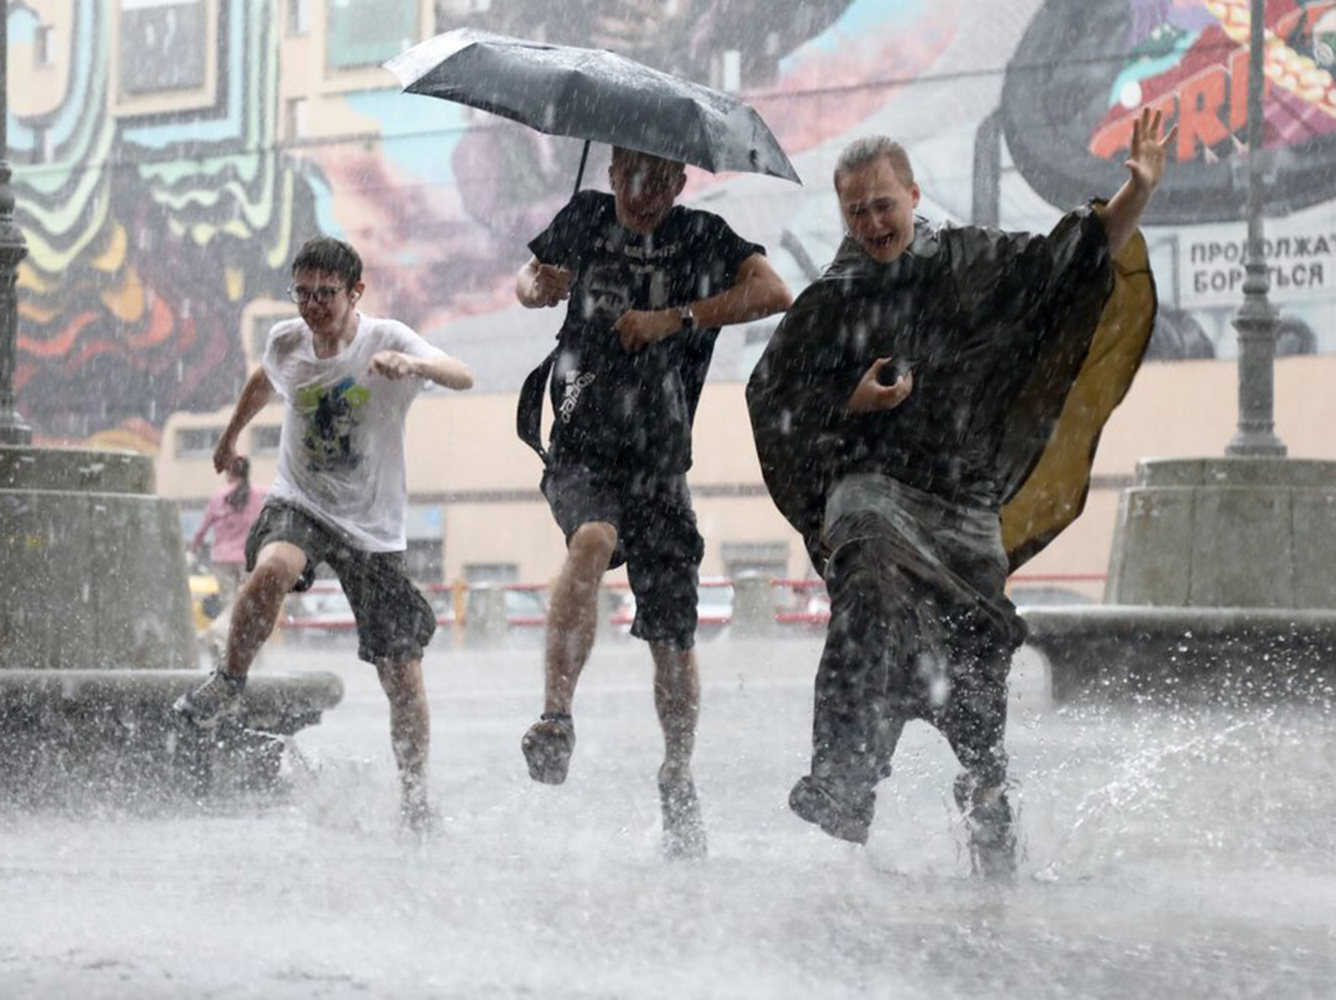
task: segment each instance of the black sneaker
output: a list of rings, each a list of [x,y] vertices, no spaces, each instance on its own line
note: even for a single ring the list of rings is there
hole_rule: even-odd
[[[527,731],[522,740],[522,748],[531,778],[542,783],[557,785],[565,782],[575,742],[575,734],[572,717],[564,713],[543,713],[538,721]]]
[[[704,858],[707,854],[707,842],[702,820],[698,797],[691,777],[688,773],[675,777],[668,775],[665,769],[661,769],[658,782],[661,802],[663,833],[662,845],[664,856],[671,860]]]
[[[807,775],[798,781],[789,795],[789,808],[803,820],[815,824],[831,836],[858,844],[866,844],[875,809],[875,797],[872,792],[852,793],[842,783]]]
[[[969,836],[969,848],[973,873],[991,879],[1009,879],[1016,873],[1016,840],[1014,830],[1014,818],[1004,789],[1000,789],[994,794],[986,794],[983,802],[976,801],[974,778],[967,772],[962,772],[956,779],[953,790],[956,803],[965,817]]]
[[[242,697],[246,681],[245,677],[235,677],[217,668],[200,687],[181,696],[173,705],[173,711],[182,718],[200,728],[213,728],[226,721],[239,719],[241,713]]]

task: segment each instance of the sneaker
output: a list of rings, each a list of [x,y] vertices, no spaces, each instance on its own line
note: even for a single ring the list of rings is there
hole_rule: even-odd
[[[875,795],[869,791],[858,794],[850,794],[842,783],[809,775],[800,779],[791,791],[789,798],[790,809],[803,820],[815,824],[831,836],[858,844],[866,844],[875,809]]]
[[[1009,878],[1016,873],[1016,844],[1013,815],[1004,788],[984,796],[985,801],[979,801],[975,793],[975,781],[968,772],[963,772],[955,781],[954,794],[956,803],[965,817],[968,830],[971,864],[974,874],[993,879]]]
[[[658,783],[661,803],[663,830],[662,844],[664,856],[671,860],[704,858],[707,853],[707,842],[701,815],[698,797],[691,776],[687,774],[674,778],[661,769]]]
[[[522,740],[522,748],[531,778],[542,783],[557,785],[565,781],[575,742],[575,734],[572,717],[568,714],[547,712],[528,730]]]
[[[242,697],[246,681],[245,677],[236,678],[217,668],[200,687],[181,696],[173,705],[173,711],[187,721],[201,728],[212,728],[225,721],[238,719],[241,713]]]
[[[404,832],[419,841],[428,841],[437,835],[441,828],[441,817],[437,810],[432,806],[425,793],[419,790],[406,790],[401,797],[400,808],[400,816],[401,826]]]

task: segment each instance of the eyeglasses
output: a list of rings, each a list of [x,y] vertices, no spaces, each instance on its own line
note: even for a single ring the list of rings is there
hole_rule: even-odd
[[[300,305],[312,300],[322,306],[328,305],[343,288],[335,286],[320,286],[313,289],[302,286],[288,286],[287,294],[290,300]]]

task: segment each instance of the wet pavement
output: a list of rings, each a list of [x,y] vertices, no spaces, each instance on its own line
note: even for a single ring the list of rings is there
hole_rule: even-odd
[[[1024,858],[1014,885],[987,885],[970,878],[963,827],[949,796],[956,767],[943,739],[922,723],[906,730],[894,775],[882,785],[872,838],[865,849],[831,840],[786,811],[787,790],[805,768],[817,640],[745,643],[721,639],[701,644],[704,695],[696,773],[711,845],[706,862],[668,863],[660,858],[655,774],[660,754],[645,647],[625,640],[597,648],[576,701],[578,746],[566,786],[534,786],[519,752],[519,738],[540,707],[538,652],[534,646],[485,653],[433,647],[426,662],[435,723],[432,787],[444,820],[440,837],[420,844],[399,833],[385,703],[371,668],[356,661],[351,643],[272,648],[263,669],[334,670],[346,683],[345,703],[295,738],[290,794],[281,800],[210,803],[159,814],[97,794],[86,809],[31,813],[0,803],[0,997],[893,997],[1336,996],[1336,737],[1331,706],[1276,706],[1233,712],[1142,707],[1054,709],[1040,664],[1024,655],[1013,676],[1010,739]]]

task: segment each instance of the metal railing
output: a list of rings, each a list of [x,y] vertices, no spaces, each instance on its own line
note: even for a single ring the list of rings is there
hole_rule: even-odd
[[[740,591],[753,599],[753,629],[787,635],[805,628],[825,627],[831,617],[824,582],[818,578],[706,577],[700,581],[699,623],[704,630],[718,630],[735,623]],[[437,626],[464,630],[482,621],[490,631],[539,629],[547,625],[547,583],[514,583],[473,585],[460,581],[452,583],[423,583],[418,585],[436,612]],[[351,610],[337,581],[319,581],[307,592],[290,595],[279,625],[292,633],[340,633],[356,629]],[[1064,592],[1074,601],[1096,602],[1099,596],[1090,590],[1104,585],[1105,573],[1029,573],[1012,576],[1009,588],[1042,588]],[[600,597],[601,627],[616,632],[627,631],[635,618],[634,598],[627,583],[619,581],[603,584]],[[753,592],[757,587],[768,587],[768,599]]]

